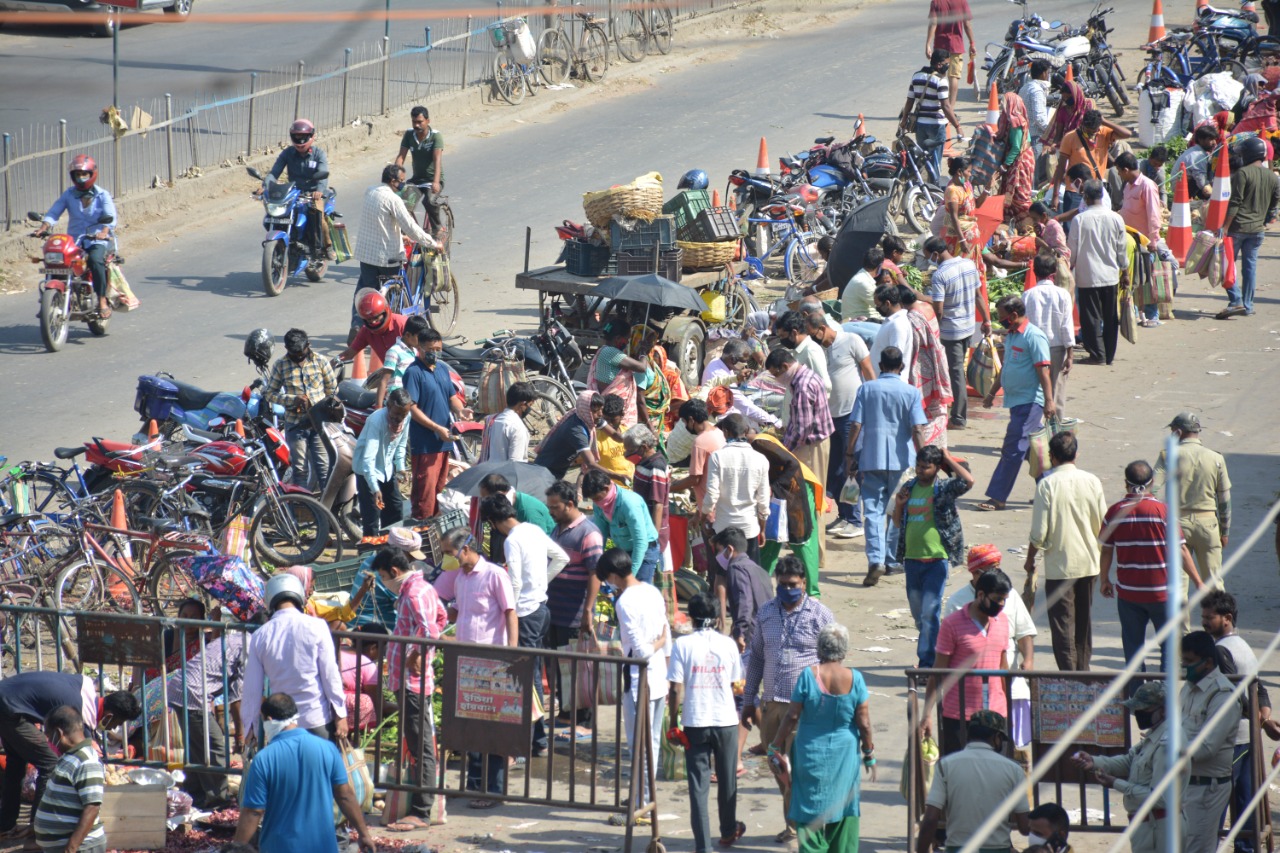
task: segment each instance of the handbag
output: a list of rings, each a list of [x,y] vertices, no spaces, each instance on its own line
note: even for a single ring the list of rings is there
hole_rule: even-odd
[[[784,499],[770,498],[769,514],[765,528],[765,536],[766,540],[783,543],[790,542],[788,525],[787,504]]]
[[[1049,418],[1040,429],[1030,434],[1027,455],[1029,467],[1029,472],[1033,478],[1039,479],[1051,468],[1049,449],[1050,438],[1061,432],[1067,432],[1076,433],[1079,421],[1073,418]]]
[[[373,799],[374,783],[363,752],[354,748],[347,739],[343,738],[338,745],[344,766],[347,772],[349,782],[362,812],[367,814],[373,812]],[[335,824],[339,824],[345,819],[336,803],[334,809]]]
[[[969,353],[969,360],[966,370],[966,380],[973,396],[984,398],[990,392],[1001,372],[1001,361],[999,351],[992,336],[988,335]]]
[[[1220,242],[1220,238],[1211,231],[1200,231],[1193,238],[1192,243],[1183,265],[1183,269],[1187,275],[1197,275],[1202,278],[1208,277],[1209,269],[1215,251]]]
[[[108,268],[108,297],[112,307],[123,312],[128,312],[140,308],[140,301],[131,289],[123,273],[117,265],[111,264]]]
[[[502,412],[506,407],[506,396],[508,388],[517,382],[527,381],[523,360],[504,358],[490,361],[486,360],[483,366],[479,382],[476,407],[479,412],[495,414]]]
[[[1132,344],[1136,344],[1136,321],[1134,303],[1132,293],[1132,285],[1121,288],[1118,295],[1119,322],[1121,335]]]

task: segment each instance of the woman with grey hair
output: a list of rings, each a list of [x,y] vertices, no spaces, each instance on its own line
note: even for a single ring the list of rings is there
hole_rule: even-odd
[[[637,424],[624,431],[623,440],[626,457],[635,465],[631,489],[644,500],[650,511],[654,525],[659,534],[658,545],[663,561],[663,571],[669,573],[674,571],[669,543],[670,539],[669,517],[666,511],[670,500],[670,467],[667,459],[658,448],[658,439],[652,429],[644,424]]]
[[[860,802],[860,778],[863,767],[874,777],[875,760],[866,684],[861,674],[843,665],[848,651],[848,629],[833,622],[821,629],[817,644],[819,663],[803,672],[797,682],[788,712],[768,752],[774,772],[791,776],[791,801],[788,819],[798,826],[800,849],[810,853],[858,853]],[[779,749],[794,729],[795,737],[790,756],[783,755]]]

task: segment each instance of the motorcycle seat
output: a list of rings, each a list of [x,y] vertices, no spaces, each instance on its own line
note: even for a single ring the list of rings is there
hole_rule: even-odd
[[[86,449],[83,445],[78,447],[59,447],[54,450],[54,454],[56,458],[65,460],[72,459],[86,452]]]
[[[377,399],[376,391],[366,390],[358,380],[347,380],[339,383],[337,396],[342,403],[349,408],[358,409],[372,409]]]
[[[485,354],[489,348],[485,347],[466,348],[455,346],[445,346],[443,350],[442,354],[446,360],[467,361],[478,361],[483,360]]]
[[[192,385],[174,380],[173,384],[178,388],[177,402],[178,406],[187,411],[203,409],[217,396],[218,392],[209,392]]]

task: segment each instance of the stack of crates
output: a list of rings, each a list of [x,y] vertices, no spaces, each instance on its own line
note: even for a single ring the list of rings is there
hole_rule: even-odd
[[[614,275],[642,275],[656,272],[666,278],[678,282],[681,275],[681,250],[676,246],[677,224],[674,216],[665,214],[648,221],[629,219],[624,222],[612,221],[610,231],[610,244],[614,254],[610,264]]]

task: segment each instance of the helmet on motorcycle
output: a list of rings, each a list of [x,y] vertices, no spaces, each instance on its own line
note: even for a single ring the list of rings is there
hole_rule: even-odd
[[[297,119],[291,126],[289,130],[290,138],[295,148],[304,152],[309,149],[313,138],[315,134],[315,127],[309,120],[303,119]]]
[[[681,178],[678,184],[678,189],[691,189],[698,190],[707,189],[709,182],[706,172],[700,169],[694,169],[685,173]]]
[[[274,347],[274,340],[269,331],[264,328],[253,329],[246,339],[243,350],[245,357],[260,371],[264,372],[269,369]]]
[[[265,594],[269,612],[274,613],[280,603],[286,600],[292,601],[299,610],[305,606],[306,598],[302,581],[293,575],[283,571],[272,576],[266,585]]]
[[[1242,158],[1245,165],[1264,160],[1267,156],[1267,145],[1264,140],[1256,136],[1243,138],[1236,146],[1236,151]]]
[[[91,157],[82,154],[76,156],[72,161],[69,167],[69,175],[74,185],[81,191],[92,189],[95,185],[98,174],[96,163]],[[77,177],[78,173],[82,177]]]
[[[376,290],[368,289],[359,299],[357,305],[357,312],[366,327],[374,331],[383,329],[388,323],[390,313],[388,303],[382,294]]]

